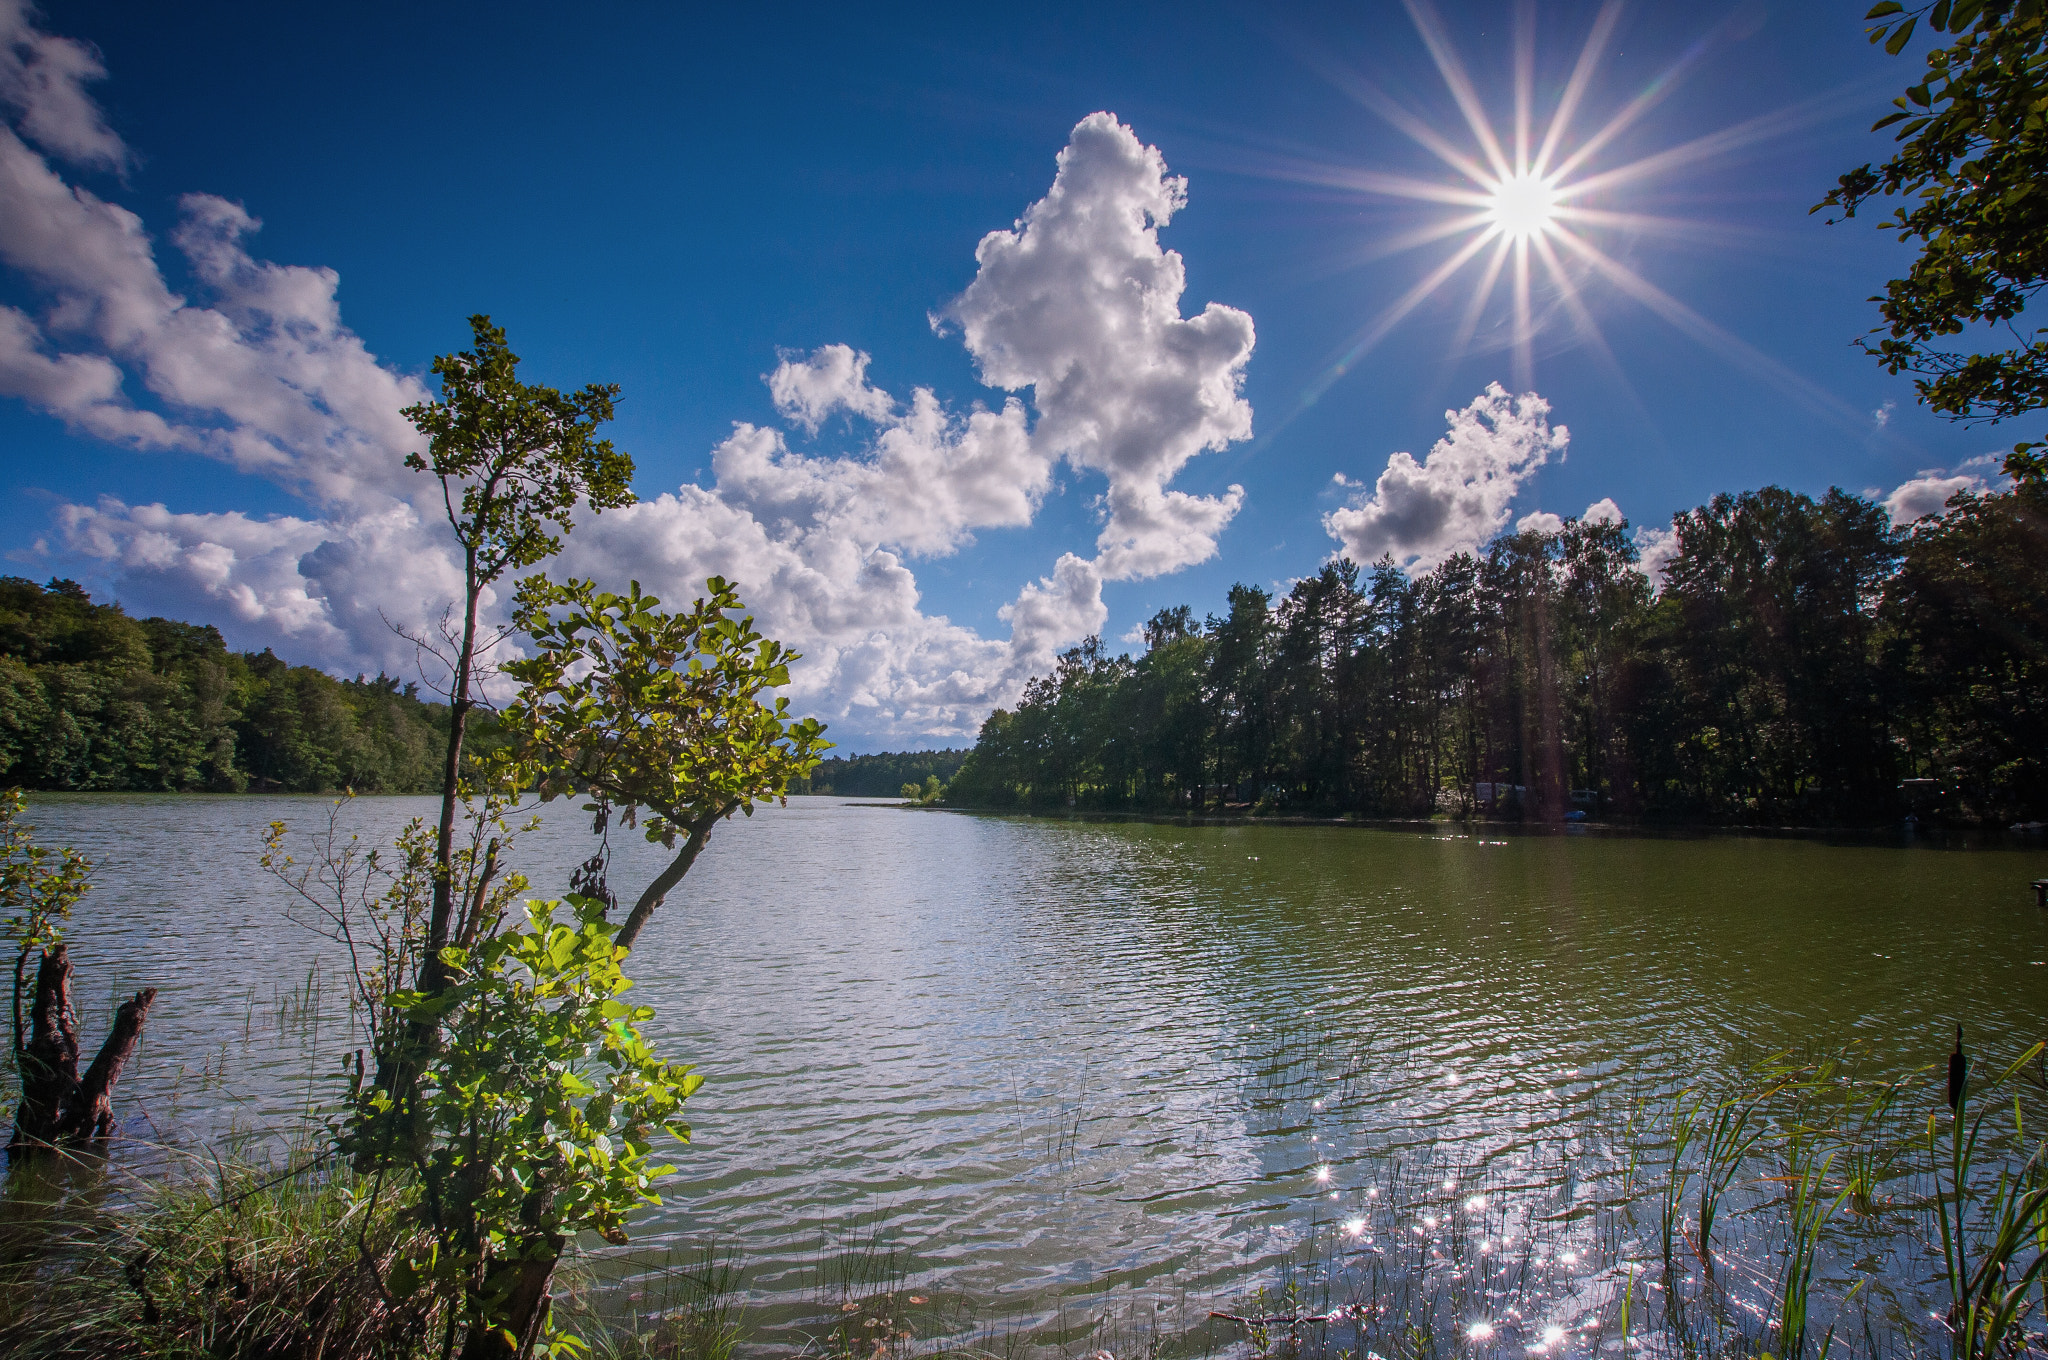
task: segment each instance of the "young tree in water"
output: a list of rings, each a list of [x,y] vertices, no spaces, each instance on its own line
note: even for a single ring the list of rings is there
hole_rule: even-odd
[[[557,552],[579,500],[594,513],[631,503],[632,459],[595,435],[598,425],[612,418],[618,387],[593,383],[572,394],[521,382],[504,331],[484,315],[471,316],[474,350],[438,357],[432,367],[442,383],[442,399],[406,408],[403,413],[428,440],[428,451],[409,455],[406,466],[431,473],[441,481],[447,518],[464,553],[464,589],[460,625],[448,637],[450,720],[435,848],[436,879],[419,986],[431,993],[444,981],[439,951],[448,944],[454,904],[451,871],[466,725],[476,700],[479,654],[489,649],[478,634],[480,598],[505,572],[528,568]]]
[[[505,717],[537,775],[542,798],[588,793],[601,828],[615,812],[674,854],[670,862],[641,892],[618,930],[616,944],[630,949],[656,909],[687,873],[718,823],[738,812],[751,816],[756,800],[781,798],[790,784],[813,768],[828,745],[816,719],[790,720],[786,698],[763,704],[761,692],[789,684],[788,666],[800,655],[757,632],[730,583],[714,576],[688,610],[671,615],[635,581],[624,596],[598,590],[590,580],[555,583],[536,575],[522,583],[518,619],[537,651],[506,669],[524,685]]]
[[[2048,407],[2048,327],[2026,332],[2015,325],[2048,278],[2048,128],[2041,111],[2048,98],[2048,8],[2039,0],[1935,0],[1909,9],[1896,0],[1885,0],[1869,11],[1870,37],[1896,56],[1921,25],[1955,40],[1926,54],[1926,76],[1896,100],[1897,110],[1876,122],[1874,129],[1897,125],[1899,150],[1887,162],[1850,170],[1814,211],[1837,206],[1851,216],[1872,199],[1901,194],[1902,204],[1880,226],[1920,246],[1906,277],[1891,280],[1879,301],[1885,336],[1865,349],[1892,373],[1913,372],[1920,400],[1950,419],[2000,421]],[[1979,325],[2005,329],[2016,343],[1992,353],[1964,353],[1943,342]],[[2039,442],[2017,444],[2005,467],[2014,477],[2048,477]]]
[[[71,908],[89,890],[90,861],[71,848],[37,845],[32,828],[20,820],[26,804],[19,788],[0,792],[0,932],[13,947],[12,1052],[22,1094],[7,1147],[10,1156],[45,1149],[59,1140],[106,1139],[113,1131],[111,1094],[141,1035],[157,989],[147,988],[119,1007],[111,1033],[83,1076],[78,1070],[79,1042],[71,989],[72,970],[63,930]],[[39,955],[32,991],[29,987],[30,963]]]

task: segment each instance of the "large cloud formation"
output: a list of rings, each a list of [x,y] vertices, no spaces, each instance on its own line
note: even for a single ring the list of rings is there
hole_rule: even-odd
[[[1534,392],[1512,397],[1495,382],[1463,409],[1445,412],[1448,430],[1419,464],[1410,452],[1393,452],[1371,490],[1354,495],[1351,503],[1325,514],[1322,525],[1354,561],[1370,563],[1390,554],[1406,571],[1428,570],[1456,553],[1475,551],[1508,523],[1513,500],[1523,484],[1554,454],[1563,459],[1571,437],[1565,425],[1551,426],[1549,403]]]
[[[1061,647],[1102,626],[1102,583],[1172,571],[1211,556],[1243,493],[1194,497],[1169,485],[1194,455],[1249,436],[1252,413],[1239,390],[1255,336],[1248,315],[1216,304],[1183,318],[1184,266],[1157,234],[1185,202],[1186,183],[1114,116],[1098,112],[1076,126],[1049,192],[1010,229],[990,233],[977,249],[978,274],[940,320],[956,327],[1001,405],[951,411],[927,388],[900,399],[868,383],[868,356],[841,344],[785,357],[765,379],[779,416],[812,434],[842,412],[866,437],[843,457],[794,452],[780,431],[741,422],[713,452],[710,486],[685,485],[579,525],[556,569],[643,584],[683,600],[711,573],[735,579],[764,627],[805,653],[791,696],[856,742],[962,737]],[[84,88],[104,73],[90,48],[35,30],[20,0],[0,0],[0,97],[13,121],[0,129],[0,257],[46,299],[39,313],[0,307],[0,391],[57,416],[79,433],[129,446],[209,457],[276,482],[304,500],[308,514],[268,518],[103,500],[58,511],[63,551],[94,560],[131,604],[223,624],[235,638],[344,671],[407,668],[413,655],[388,625],[427,626],[460,587],[435,484],[400,464],[419,440],[398,411],[429,395],[420,382],[383,366],[340,320],[334,271],[262,262],[246,246],[260,224],[240,206],[209,195],[187,195],[171,238],[203,300],[172,292],[141,219],[62,177],[54,163],[119,170],[130,156]],[[922,611],[910,560],[957,552],[978,529],[1029,525],[1060,462],[1107,479],[1105,523],[1091,559],[1067,553],[1000,612],[1011,636],[991,639]]]
[[[1030,386],[1040,417],[1037,439],[1047,452],[1108,477],[1107,521],[1098,539],[1098,569],[1106,579],[1148,578],[1200,562],[1216,552],[1216,537],[1242,504],[1242,488],[1233,484],[1222,497],[1200,497],[1166,488],[1194,454],[1250,437],[1252,410],[1238,392],[1255,337],[1249,314],[1213,303],[1191,320],[1179,315],[1186,274],[1180,255],[1159,247],[1156,233],[1186,201],[1186,180],[1168,175],[1162,156],[1103,112],[1076,125],[1051,191],[1028,211],[1016,230],[991,232],[977,248],[978,276],[949,311],[989,385],[1013,391]]]

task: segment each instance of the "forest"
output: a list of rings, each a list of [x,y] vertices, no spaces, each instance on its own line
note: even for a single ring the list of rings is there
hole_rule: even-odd
[[[1091,638],[1030,683],[1015,709],[991,713],[946,800],[964,806],[1189,809],[1237,805],[1265,811],[1403,818],[1449,813],[1549,822],[1577,819],[1796,825],[1868,825],[1899,819],[2001,825],[2048,811],[2048,482],[2032,478],[2001,494],[1958,494],[1942,514],[1897,529],[1880,503],[1836,489],[1817,499],[1776,487],[1727,496],[1675,517],[1676,550],[1654,589],[1623,523],[1567,521],[1559,532],[1513,532],[1409,576],[1387,559],[1369,568],[1335,560],[1279,595],[1242,583],[1229,591],[1226,613],[1197,621],[1186,606],[1159,611],[1145,627],[1142,655],[1115,655]]]
[[[963,748],[827,757],[793,791],[856,797],[896,797],[904,783],[923,784],[927,778],[936,777],[942,784],[951,780],[969,753]]]
[[[289,665],[270,652],[230,652],[216,628],[158,618],[133,619],[117,604],[97,604],[74,582],[54,579],[45,586],[13,576],[0,579],[0,783],[38,790],[291,791],[417,792],[438,789],[447,728],[447,706],[419,699],[415,686],[386,677],[338,680],[313,667]]]

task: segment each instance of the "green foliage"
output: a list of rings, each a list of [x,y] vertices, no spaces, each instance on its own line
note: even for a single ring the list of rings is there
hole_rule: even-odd
[[[1891,217],[1879,224],[1920,249],[1905,278],[1891,280],[1879,302],[1885,325],[1877,344],[1863,346],[1892,373],[1912,372],[1921,400],[1939,413],[1961,420],[2004,420],[2048,407],[2048,328],[2026,332],[2014,326],[2048,278],[2048,8],[2041,0],[1933,0],[1914,9],[1886,0],[1868,13],[1870,38],[1893,55],[1901,54],[1920,25],[1953,41],[1926,52],[1924,77],[1895,100],[1896,111],[1878,120],[1874,128],[1896,126],[1900,149],[1881,166],[1865,165],[1845,174],[1815,210],[1839,206],[1850,217],[1874,197],[1905,196]],[[1977,326],[2004,327],[2017,343],[1989,353],[1969,353],[1943,342]],[[2020,443],[2006,463],[2014,477],[2048,475],[2034,444]]]
[[[19,578],[0,578],[0,777],[30,788],[55,790],[238,791],[251,787],[306,792],[350,787],[368,792],[416,792],[436,787],[438,750],[445,738],[447,710],[386,676],[340,681],[314,668],[289,665],[269,652],[229,653],[217,629],[156,618],[132,619],[117,605],[96,605],[76,583],[54,580],[45,588]]]
[[[863,755],[825,757],[793,791],[851,797],[886,797],[906,783],[922,783],[935,775],[942,783],[950,783],[969,753],[967,748],[924,751],[885,752]]]
[[[933,774],[921,785],[914,782],[906,782],[901,786],[899,797],[918,806],[934,806],[943,801],[947,793],[947,787]]]
[[[744,607],[730,584],[715,576],[687,611],[670,615],[634,581],[622,597],[575,578],[561,585],[535,575],[521,583],[518,619],[537,649],[535,655],[506,667],[524,685],[505,717],[540,774],[536,789],[544,798],[586,791],[622,810],[647,809],[645,836],[668,847],[708,811],[749,813],[756,799],[776,796],[814,763],[824,728],[815,719],[790,720],[786,697],[760,703],[760,691],[789,684],[788,666],[799,655],[756,631],[751,616],[730,617]]]
[[[758,633],[730,583],[714,576],[687,611],[670,614],[634,581],[625,596],[599,590],[590,580],[556,583],[536,574],[521,582],[517,618],[536,649],[531,657],[506,666],[523,687],[504,715],[543,798],[588,793],[601,820],[616,809],[630,824],[643,817],[645,837],[679,854],[641,896],[621,929],[620,942],[629,948],[653,910],[689,867],[715,824],[739,811],[751,816],[756,799],[777,798],[814,766],[825,744],[822,723],[790,719],[786,697],[763,704],[761,691],[787,685],[795,653]]]
[[[2013,1352],[2031,1307],[2029,1296],[2048,1270],[2048,1145],[2044,1143],[2017,1169],[1994,1162],[1996,1176],[1985,1176],[1983,1142],[1986,1118],[2003,1107],[1990,1101],[1972,1113],[1970,1095],[1991,1096],[2010,1086],[2025,1068],[2041,1059],[2044,1046],[2036,1043],[1977,1093],[1966,1079],[1961,1099],[1947,1119],[1947,1138],[1940,1137],[1941,1112],[1930,1113],[1926,1132],[1927,1148],[1939,1176],[1946,1173],[1935,1205],[1944,1258],[1944,1279],[1953,1302],[1947,1319],[1957,1360],[1986,1360]]]
[[[0,790],[0,914],[0,929],[14,953],[12,973],[12,1042],[18,1067],[25,1051],[27,1032],[23,1004],[29,985],[32,958],[54,947],[63,937],[70,909],[89,890],[90,861],[70,847],[37,845],[32,826],[20,820],[27,808],[21,789]]]
[[[992,712],[947,793],[949,803],[986,806],[1210,808],[1385,816],[1490,815],[1559,822],[1570,814],[1697,821],[1863,824],[1904,816],[1901,780],[1932,781],[1917,814],[1963,821],[2030,819],[2048,808],[2048,558],[2037,550],[2048,521],[2048,488],[2024,482],[2006,494],[1956,497],[1945,514],[1896,532],[1882,505],[1837,490],[1817,499],[1774,488],[1719,498],[1675,518],[1678,551],[1654,596],[1623,525],[1570,522],[1559,534],[1513,533],[1411,578],[1386,561],[1367,571],[1334,562],[1275,600],[1255,586],[1233,587],[1227,614],[1196,626],[1187,610],[1164,611],[1148,625],[1143,656],[1113,656],[1092,638],[1028,684],[1016,709]]]
[[[346,1067],[350,1082],[338,1127],[338,1149],[370,1187],[372,1213],[394,1203],[408,1243],[379,1267],[381,1289],[420,1311],[456,1310],[473,1335],[514,1330],[502,1353],[515,1353],[535,1310],[517,1305],[522,1280],[540,1279],[540,1301],[566,1238],[585,1229],[622,1242],[627,1211],[655,1199],[654,1140],[663,1133],[688,1141],[680,1110],[702,1079],[653,1053],[639,1027],[653,1012],[622,999],[632,984],[619,968],[626,951],[596,898],[520,903],[528,881],[506,868],[524,826],[512,824],[503,797],[470,802],[452,857],[451,888],[459,909],[435,991],[417,987],[435,881],[435,831],[421,818],[407,825],[390,851],[368,847],[341,828],[347,802],[337,803],[300,858],[289,852],[287,827],[274,822],[265,838],[263,864],[288,886],[315,926],[342,944],[352,960],[357,1018],[374,1064],[359,1052]],[[423,1026],[436,1037],[414,1080],[402,1088],[375,1079],[406,1054]]]
[[[595,435],[596,426],[612,418],[618,386],[591,384],[572,394],[517,380],[518,357],[509,350],[504,329],[492,325],[487,315],[471,316],[474,350],[437,357],[432,368],[442,385],[442,398],[402,411],[429,443],[427,455],[409,454],[406,466],[433,473],[443,484],[449,518],[466,556],[472,587],[494,581],[504,570],[531,566],[559,550],[556,532],[569,532],[571,511],[581,499],[595,512],[631,503],[632,459]]]
[[[551,1265],[566,1236],[585,1229],[623,1243],[625,1213],[636,1205],[658,1203],[652,1182],[669,1170],[652,1158],[658,1132],[688,1142],[681,1107],[703,1078],[656,1055],[638,1028],[653,1012],[620,999],[631,984],[618,967],[626,953],[595,899],[570,898],[567,921],[556,919],[563,902],[528,902],[525,922],[484,931],[476,948],[442,951],[451,982],[437,993],[402,991],[389,998],[395,1013],[410,1020],[433,1019],[443,1037],[440,1050],[412,1094],[418,1108],[405,1128],[419,1185],[418,1212],[434,1232],[434,1249],[406,1257],[391,1270],[389,1288],[403,1296],[428,1281],[471,1298],[474,1324],[493,1326],[523,1263],[541,1256]],[[352,1139],[374,1144],[394,1110],[384,1092],[366,1086]]]
[[[1897,679],[1898,718],[1924,774],[1938,778],[1987,810],[2038,810],[2042,789],[2048,786],[2048,555],[2042,552],[2043,533],[2048,530],[2048,485],[2029,479],[2004,496],[1961,495],[1941,519],[1922,522],[1906,542],[1899,572],[1886,586],[1885,671]]]

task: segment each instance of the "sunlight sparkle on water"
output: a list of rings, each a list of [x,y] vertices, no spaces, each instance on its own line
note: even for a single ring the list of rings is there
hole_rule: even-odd
[[[1471,1324],[1467,1330],[1468,1337],[1473,1340],[1480,1341],[1491,1339],[1496,1332],[1493,1323],[1482,1321]]]
[[[1326,1184],[1332,1179],[1333,1171],[1328,1165],[1318,1166],[1315,1175],[1316,1181],[1320,1184]]]

